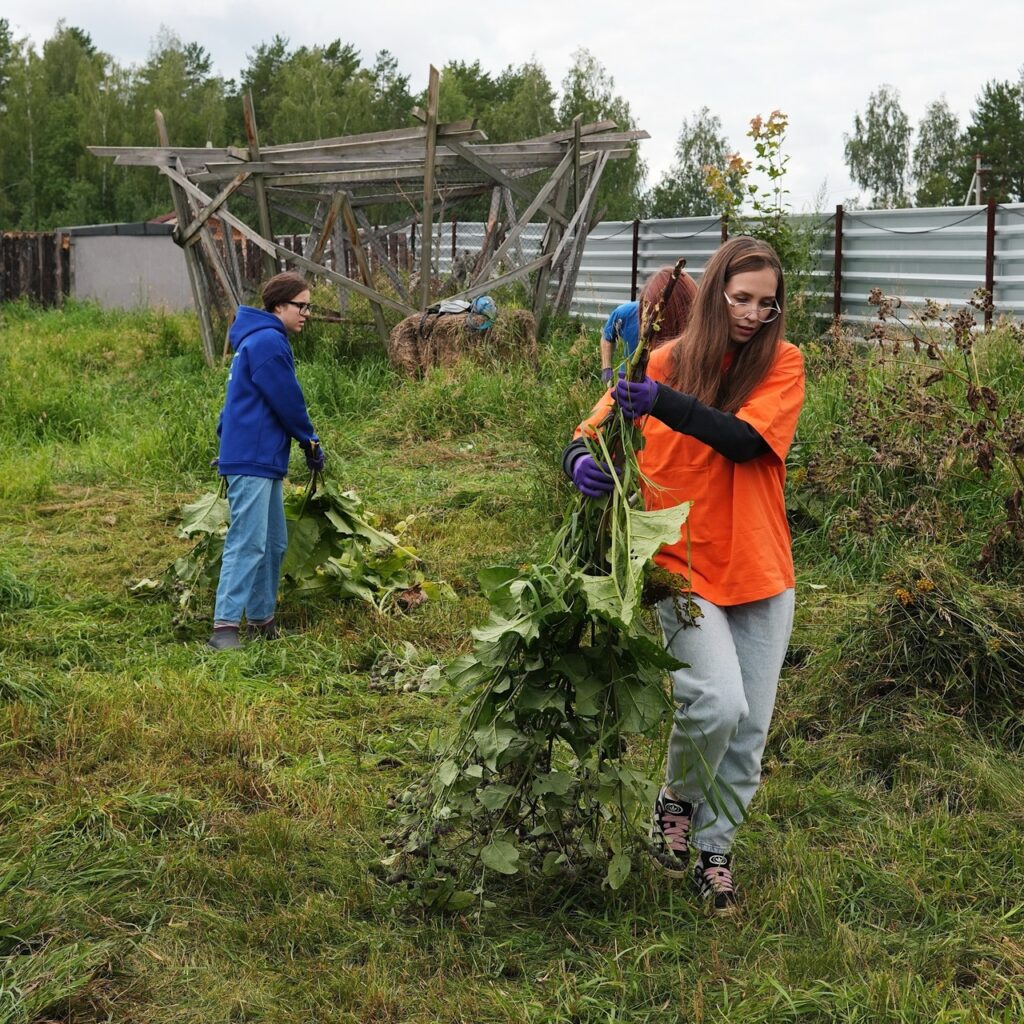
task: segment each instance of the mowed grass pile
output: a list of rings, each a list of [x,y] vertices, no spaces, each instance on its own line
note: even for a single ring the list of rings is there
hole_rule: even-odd
[[[160,570],[187,545],[174,536],[178,507],[215,483],[209,468],[226,371],[203,368],[195,324],[187,317],[105,314],[84,306],[46,313],[15,305],[0,309],[0,767],[0,1020],[177,1022],[446,1021],[1010,1022],[1024,1018],[1024,769],[1019,746],[1020,563],[1010,550],[996,574],[971,568],[1007,481],[958,478],[928,491],[930,508],[949,525],[939,532],[895,514],[915,503],[907,469],[900,489],[874,461],[852,457],[825,480],[811,458],[841,456],[835,425],[851,422],[850,367],[817,354],[794,463],[793,510],[799,578],[798,620],[765,762],[765,781],[736,851],[744,908],[735,920],[711,921],[693,904],[687,886],[642,870],[615,894],[586,878],[565,889],[539,879],[518,883],[480,916],[424,917],[377,874],[389,798],[432,764],[427,735],[449,718],[443,698],[380,683],[382,663],[442,661],[464,650],[484,607],[474,576],[483,565],[525,562],[543,551],[566,494],[557,454],[595,393],[597,344],[566,328],[545,343],[541,371],[463,366],[413,382],[394,377],[373,342],[334,338],[326,327],[304,341],[299,372],[334,474],[388,521],[416,515],[408,534],[433,576],[451,582],[459,598],[386,619],[362,605],[282,609],[287,638],[224,657],[203,651],[204,630],[174,631],[171,606],[130,599],[125,583]],[[870,532],[853,511],[866,501],[895,511]],[[1003,388],[1020,384],[1020,360],[1005,359]]]

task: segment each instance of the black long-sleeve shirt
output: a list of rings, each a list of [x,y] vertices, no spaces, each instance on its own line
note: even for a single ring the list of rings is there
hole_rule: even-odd
[[[694,437],[733,462],[743,463],[766,453],[770,450],[766,441],[752,426],[734,415],[703,404],[693,396],[673,389],[659,382],[657,395],[650,413],[673,430]],[[571,478],[572,466],[578,456],[587,450],[584,439],[579,438],[570,443],[563,453],[563,469]]]

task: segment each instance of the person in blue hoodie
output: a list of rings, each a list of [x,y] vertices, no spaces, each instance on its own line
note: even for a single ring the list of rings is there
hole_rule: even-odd
[[[215,602],[213,633],[207,644],[216,651],[241,647],[239,629],[244,614],[249,637],[276,638],[275,609],[282,560],[288,545],[283,499],[283,479],[287,472],[292,438],[299,442],[310,470],[322,470],[326,459],[307,412],[305,400],[296,375],[288,334],[300,332],[310,312],[310,286],[301,274],[286,271],[267,280],[262,292],[263,309],[240,305],[227,337],[235,353],[229,371],[225,401],[217,429],[220,440],[218,465],[220,475],[226,478],[230,519]]]

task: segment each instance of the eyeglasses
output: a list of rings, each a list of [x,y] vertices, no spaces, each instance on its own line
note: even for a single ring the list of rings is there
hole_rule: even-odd
[[[311,304],[307,302],[300,303],[293,300],[286,300],[282,303],[296,307],[301,314],[308,315],[311,311]]]
[[[728,294],[723,292],[724,297],[730,308],[731,315],[737,319],[747,319],[751,313],[755,313],[759,321],[764,324],[772,322],[781,315],[781,309],[774,301],[769,305],[762,305],[752,302],[735,302]]]

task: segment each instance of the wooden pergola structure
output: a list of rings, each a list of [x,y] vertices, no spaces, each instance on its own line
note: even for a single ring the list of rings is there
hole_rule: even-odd
[[[568,311],[587,235],[604,213],[594,209],[597,188],[608,160],[629,157],[634,142],[649,137],[643,130],[619,131],[613,121],[582,124],[578,117],[570,129],[514,143],[490,144],[474,120],[440,124],[437,119],[439,75],[431,66],[425,111],[416,109],[417,127],[261,148],[250,94],[243,100],[248,147],[184,148],[171,146],[162,114],[156,111],[159,147],[88,147],[91,153],[123,165],[157,167],[170,183],[177,223],[174,237],[183,250],[202,333],[204,354],[211,365],[222,355],[214,335],[212,308],[219,307],[231,319],[245,292],[232,235],[235,231],[262,251],[267,276],[286,266],[321,277],[368,299],[379,336],[387,340],[386,307],[406,316],[428,308],[437,282],[434,244],[441,226],[434,222],[469,199],[491,196],[482,246],[457,297],[468,300],[504,284],[532,277],[532,311],[539,318],[553,290],[555,310]],[[420,285],[412,295],[387,246],[389,236],[418,226]],[[273,216],[283,215],[309,226],[308,241],[300,254],[274,241]],[[402,204],[409,213],[395,223],[372,227],[365,213],[367,207]],[[540,250],[529,260],[524,256],[523,233],[529,223],[547,219]],[[258,231],[228,211],[229,200],[241,195],[255,203]],[[388,278],[395,294],[380,291],[370,273],[368,249]],[[350,274],[343,273],[336,255],[349,245],[355,260]],[[333,243],[335,267],[324,264],[329,241]]]

